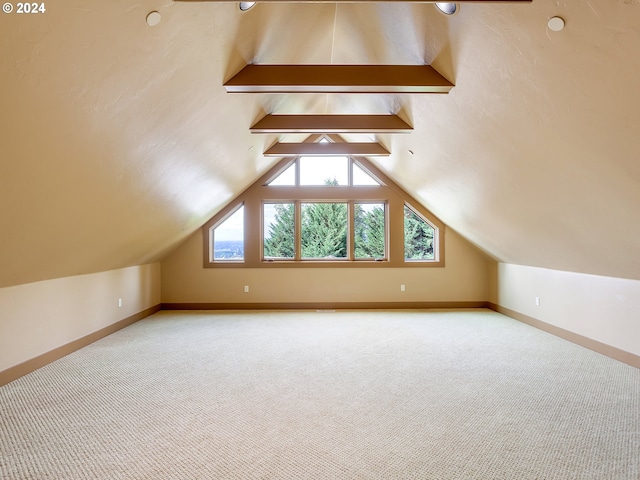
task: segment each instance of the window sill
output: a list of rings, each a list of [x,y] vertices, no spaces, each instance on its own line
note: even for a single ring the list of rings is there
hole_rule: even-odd
[[[441,268],[445,266],[444,261],[406,261],[394,262],[387,260],[301,260],[265,260],[267,261],[247,262],[208,262],[204,264],[204,268],[430,268],[437,267]]]

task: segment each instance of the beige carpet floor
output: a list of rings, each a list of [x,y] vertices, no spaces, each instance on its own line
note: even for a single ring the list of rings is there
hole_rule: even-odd
[[[7,479],[509,479],[640,479],[640,371],[488,310],[437,311],[273,312],[160,312],[18,380],[0,388],[0,478]]]

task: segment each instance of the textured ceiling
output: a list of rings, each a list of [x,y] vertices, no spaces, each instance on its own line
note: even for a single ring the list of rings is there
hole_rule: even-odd
[[[534,1],[529,4],[463,4],[457,16],[445,17],[429,4],[388,3],[366,4],[261,4],[242,14],[235,3],[194,3],[67,0],[47,3],[46,14],[0,15],[0,286],[99,271],[159,260],[278,160],[260,154],[275,141],[297,139],[249,134],[249,126],[266,113],[397,113],[414,126],[413,134],[376,137],[393,155],[373,161],[453,229],[500,261],[597,274],[640,279],[640,0],[594,0],[587,2]],[[431,64],[456,85],[449,95],[334,95],[226,94],[221,84],[248,63]],[[552,15],[562,15],[567,23],[563,32],[550,32],[545,24]],[[154,9],[162,14],[161,24],[149,28],[144,17]]]

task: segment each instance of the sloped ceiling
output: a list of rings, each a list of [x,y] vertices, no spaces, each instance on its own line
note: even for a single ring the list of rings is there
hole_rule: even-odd
[[[393,154],[374,162],[450,226],[493,257],[506,262],[605,275],[640,279],[640,0],[593,0],[585,3],[536,0],[529,4],[464,4],[454,17],[444,17],[430,4],[387,3],[367,4],[261,4],[242,14],[235,3],[193,3],[66,0],[46,3],[46,14],[1,14],[0,20],[0,287],[57,277],[100,271],[159,260],[276,162],[260,154],[275,141],[295,139],[249,134],[249,126],[266,113],[397,113],[415,127],[413,134],[377,137]],[[225,93],[222,83],[248,63],[431,64],[456,85],[449,95],[249,95]],[[556,14],[568,22],[563,32],[550,32],[545,23]],[[161,24],[149,28],[144,17],[154,9],[162,14]]]

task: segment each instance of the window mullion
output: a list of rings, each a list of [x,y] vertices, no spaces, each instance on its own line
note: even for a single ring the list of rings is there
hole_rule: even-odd
[[[352,262],[355,258],[355,203],[352,199],[348,203],[348,226],[347,237],[348,259]]]
[[[295,211],[294,218],[294,228],[295,242],[294,261],[301,261],[301,233],[302,229],[301,227],[302,223],[301,216],[301,200],[295,200],[295,204],[294,211]]]

